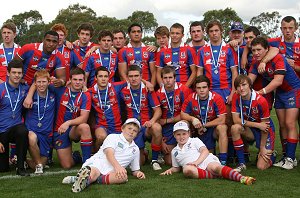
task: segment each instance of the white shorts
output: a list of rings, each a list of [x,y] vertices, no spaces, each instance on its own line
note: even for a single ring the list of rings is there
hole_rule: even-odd
[[[93,156],[87,160],[86,161],[82,166],[82,167],[87,166],[94,167],[98,169],[101,174],[101,175],[105,175],[113,171],[114,169],[112,165],[105,159],[98,158],[100,157],[96,155]]]
[[[207,157],[202,163],[197,166],[205,171],[209,163],[216,162],[220,164],[221,165],[220,161],[219,161],[218,157],[217,157],[214,155],[210,153]]]

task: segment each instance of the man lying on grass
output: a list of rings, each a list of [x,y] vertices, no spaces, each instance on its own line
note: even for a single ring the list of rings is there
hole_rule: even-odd
[[[178,121],[174,126],[173,130],[174,136],[177,142],[177,146],[173,149],[171,154],[172,158],[172,167],[161,174],[162,175],[170,175],[175,172],[180,172],[182,166],[183,173],[186,177],[204,179],[210,179],[218,177],[223,177],[223,178],[239,182],[246,185],[250,185],[255,182],[255,178],[242,175],[231,168],[227,166],[222,166],[218,158],[209,152],[207,148],[199,138],[190,138],[190,132],[188,124],[186,121]]]
[[[77,174],[77,176],[68,176],[63,179],[62,183],[67,184],[74,183],[72,187],[72,192],[76,193],[81,191],[94,182],[101,184],[117,184],[124,183],[128,181],[127,172],[125,168],[130,165],[130,169],[132,170],[132,174],[139,179],[145,179],[145,174],[140,171],[139,159],[140,155],[138,146],[135,144],[134,139],[138,134],[140,130],[140,124],[138,120],[134,118],[130,118],[122,125],[122,134],[111,134],[107,136],[102,145],[99,151],[85,162],[82,167]]]

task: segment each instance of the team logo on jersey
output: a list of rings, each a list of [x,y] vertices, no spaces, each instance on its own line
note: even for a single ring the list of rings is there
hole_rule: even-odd
[[[39,59],[37,56],[34,56],[33,59],[33,61],[37,62]]]
[[[93,98],[98,98],[98,96],[99,95],[95,94],[94,93]]]
[[[295,51],[293,51],[297,54],[300,54],[300,48],[299,47],[295,47]]]
[[[144,101],[146,100],[145,94],[142,94],[141,96],[141,100]]]
[[[132,51],[131,53],[130,51],[128,54],[128,57],[132,57],[133,55]]]
[[[148,58],[148,52],[143,52],[143,56],[144,58]]]
[[[118,142],[118,147],[122,148],[123,150],[124,146],[124,145],[120,142]]]
[[[132,153],[133,154],[137,151],[135,150],[137,149],[133,148]]]
[[[176,56],[178,55],[178,52],[173,52],[173,55]]]
[[[49,64],[49,67],[53,67],[54,64],[52,60]]]
[[[166,99],[162,99],[164,100],[161,100],[162,105],[163,104],[167,102]]]
[[[180,100],[179,96],[175,96],[175,100],[176,102],[180,102]]]
[[[53,102],[54,102],[55,99],[54,96],[50,96],[50,101]]]
[[[185,52],[181,52],[180,54],[180,58],[186,58],[186,53]]]
[[[210,52],[206,52],[205,51],[204,56],[208,57],[206,56],[210,56]]]
[[[96,59],[96,63],[99,64],[101,63],[101,60],[100,59]]]
[[[290,106],[293,106],[295,104],[295,100],[294,97],[290,97],[292,98],[288,98],[288,102]]]
[[[175,158],[178,154],[178,151],[177,150],[174,154]]]
[[[209,105],[208,111],[209,113],[213,113],[213,108],[210,106]]]
[[[170,58],[170,54],[165,54],[165,58],[168,59]]]
[[[4,54],[0,54],[0,58],[4,58],[6,56]]]
[[[220,55],[221,57],[225,57],[226,56],[226,52],[221,50]]]
[[[58,140],[55,142],[56,146],[60,147],[62,144],[62,140]]]
[[[284,50],[286,48],[284,46],[280,45],[279,48],[279,50]]]
[[[193,107],[194,112],[195,111],[199,111],[198,107],[194,106],[196,107]]]
[[[69,58],[69,53],[68,52],[64,52],[64,56],[65,58]]]
[[[140,54],[141,53],[138,49],[138,51],[133,52],[136,54]]]
[[[131,99],[130,98],[130,95],[124,95],[124,99],[127,100]]]
[[[110,91],[109,96],[114,96],[115,95],[113,91]]]
[[[211,59],[207,59],[205,63],[206,64],[212,64],[212,60]]]
[[[111,60],[111,64],[113,64],[114,66],[115,62],[115,58],[112,58]]]
[[[256,107],[252,107],[252,109],[253,113],[257,114],[258,112],[258,108]]]

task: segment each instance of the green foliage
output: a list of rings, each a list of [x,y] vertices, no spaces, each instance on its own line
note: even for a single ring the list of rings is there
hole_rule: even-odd
[[[144,35],[145,37],[145,33],[153,32],[157,28],[158,24],[153,14],[147,11],[134,11],[131,16],[130,15],[127,19],[132,23],[136,23],[140,24],[143,28]]]
[[[260,14],[257,16],[251,18],[250,23],[252,25],[256,26],[261,32],[263,34],[270,37],[276,37],[280,22],[281,15],[276,11],[275,11],[271,13],[267,12],[264,12]]]

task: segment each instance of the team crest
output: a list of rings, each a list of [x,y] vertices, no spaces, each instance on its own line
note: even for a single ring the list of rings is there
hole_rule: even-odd
[[[133,148],[132,153],[133,154],[137,151],[135,150],[137,149]]]
[[[288,98],[288,102],[290,106],[293,106],[295,103],[294,97],[290,97],[292,98]]]
[[[98,96],[99,95],[95,94],[94,93],[93,98],[98,98]]]
[[[133,53],[129,52],[128,55],[128,57],[132,57],[133,55]]]
[[[143,52],[143,57],[147,59],[148,57],[148,52]]]
[[[206,56],[210,56],[210,52],[206,52],[205,51],[204,56],[208,57]]]
[[[114,66],[115,62],[115,58],[112,58],[111,60],[111,64],[113,64]]]
[[[114,96],[114,92],[112,90],[109,94],[109,96]]]
[[[282,46],[279,46],[279,50],[284,50],[285,49],[284,46],[280,45]]]
[[[185,52],[181,52],[180,57],[182,58],[186,58],[186,53]]]
[[[146,98],[144,94],[141,95],[141,100],[144,101],[146,100]]]
[[[174,154],[175,158],[178,154],[178,151],[177,150]]]
[[[170,54],[165,54],[165,58],[168,59],[170,58]]]
[[[131,99],[130,98],[130,96],[128,95],[124,95],[124,99],[127,100]]]
[[[37,62],[39,59],[37,56],[34,56],[33,59],[33,61]]]
[[[58,140],[55,142],[56,146],[60,147],[62,144],[62,140]]]
[[[175,100],[176,102],[180,102],[180,100],[179,96],[175,96]]]
[[[255,115],[256,113],[257,115],[258,111],[257,107],[252,107],[252,110]]]
[[[138,50],[139,51],[135,51],[135,54],[138,54],[142,53]]]
[[[220,55],[221,57],[225,57],[226,56],[226,52],[221,50]]]
[[[178,52],[173,52],[173,55],[176,56],[178,55]]]
[[[49,67],[53,67],[54,64],[52,60],[49,64]]]
[[[296,54],[300,54],[300,48],[299,47],[295,47],[294,53],[295,52]]]
[[[96,59],[96,63],[99,64],[101,63],[101,60],[100,59]]]
[[[195,111],[199,111],[198,107],[194,106],[196,107],[193,107],[194,112]]]
[[[65,58],[69,58],[69,53],[68,52],[64,52],[64,56]]]

